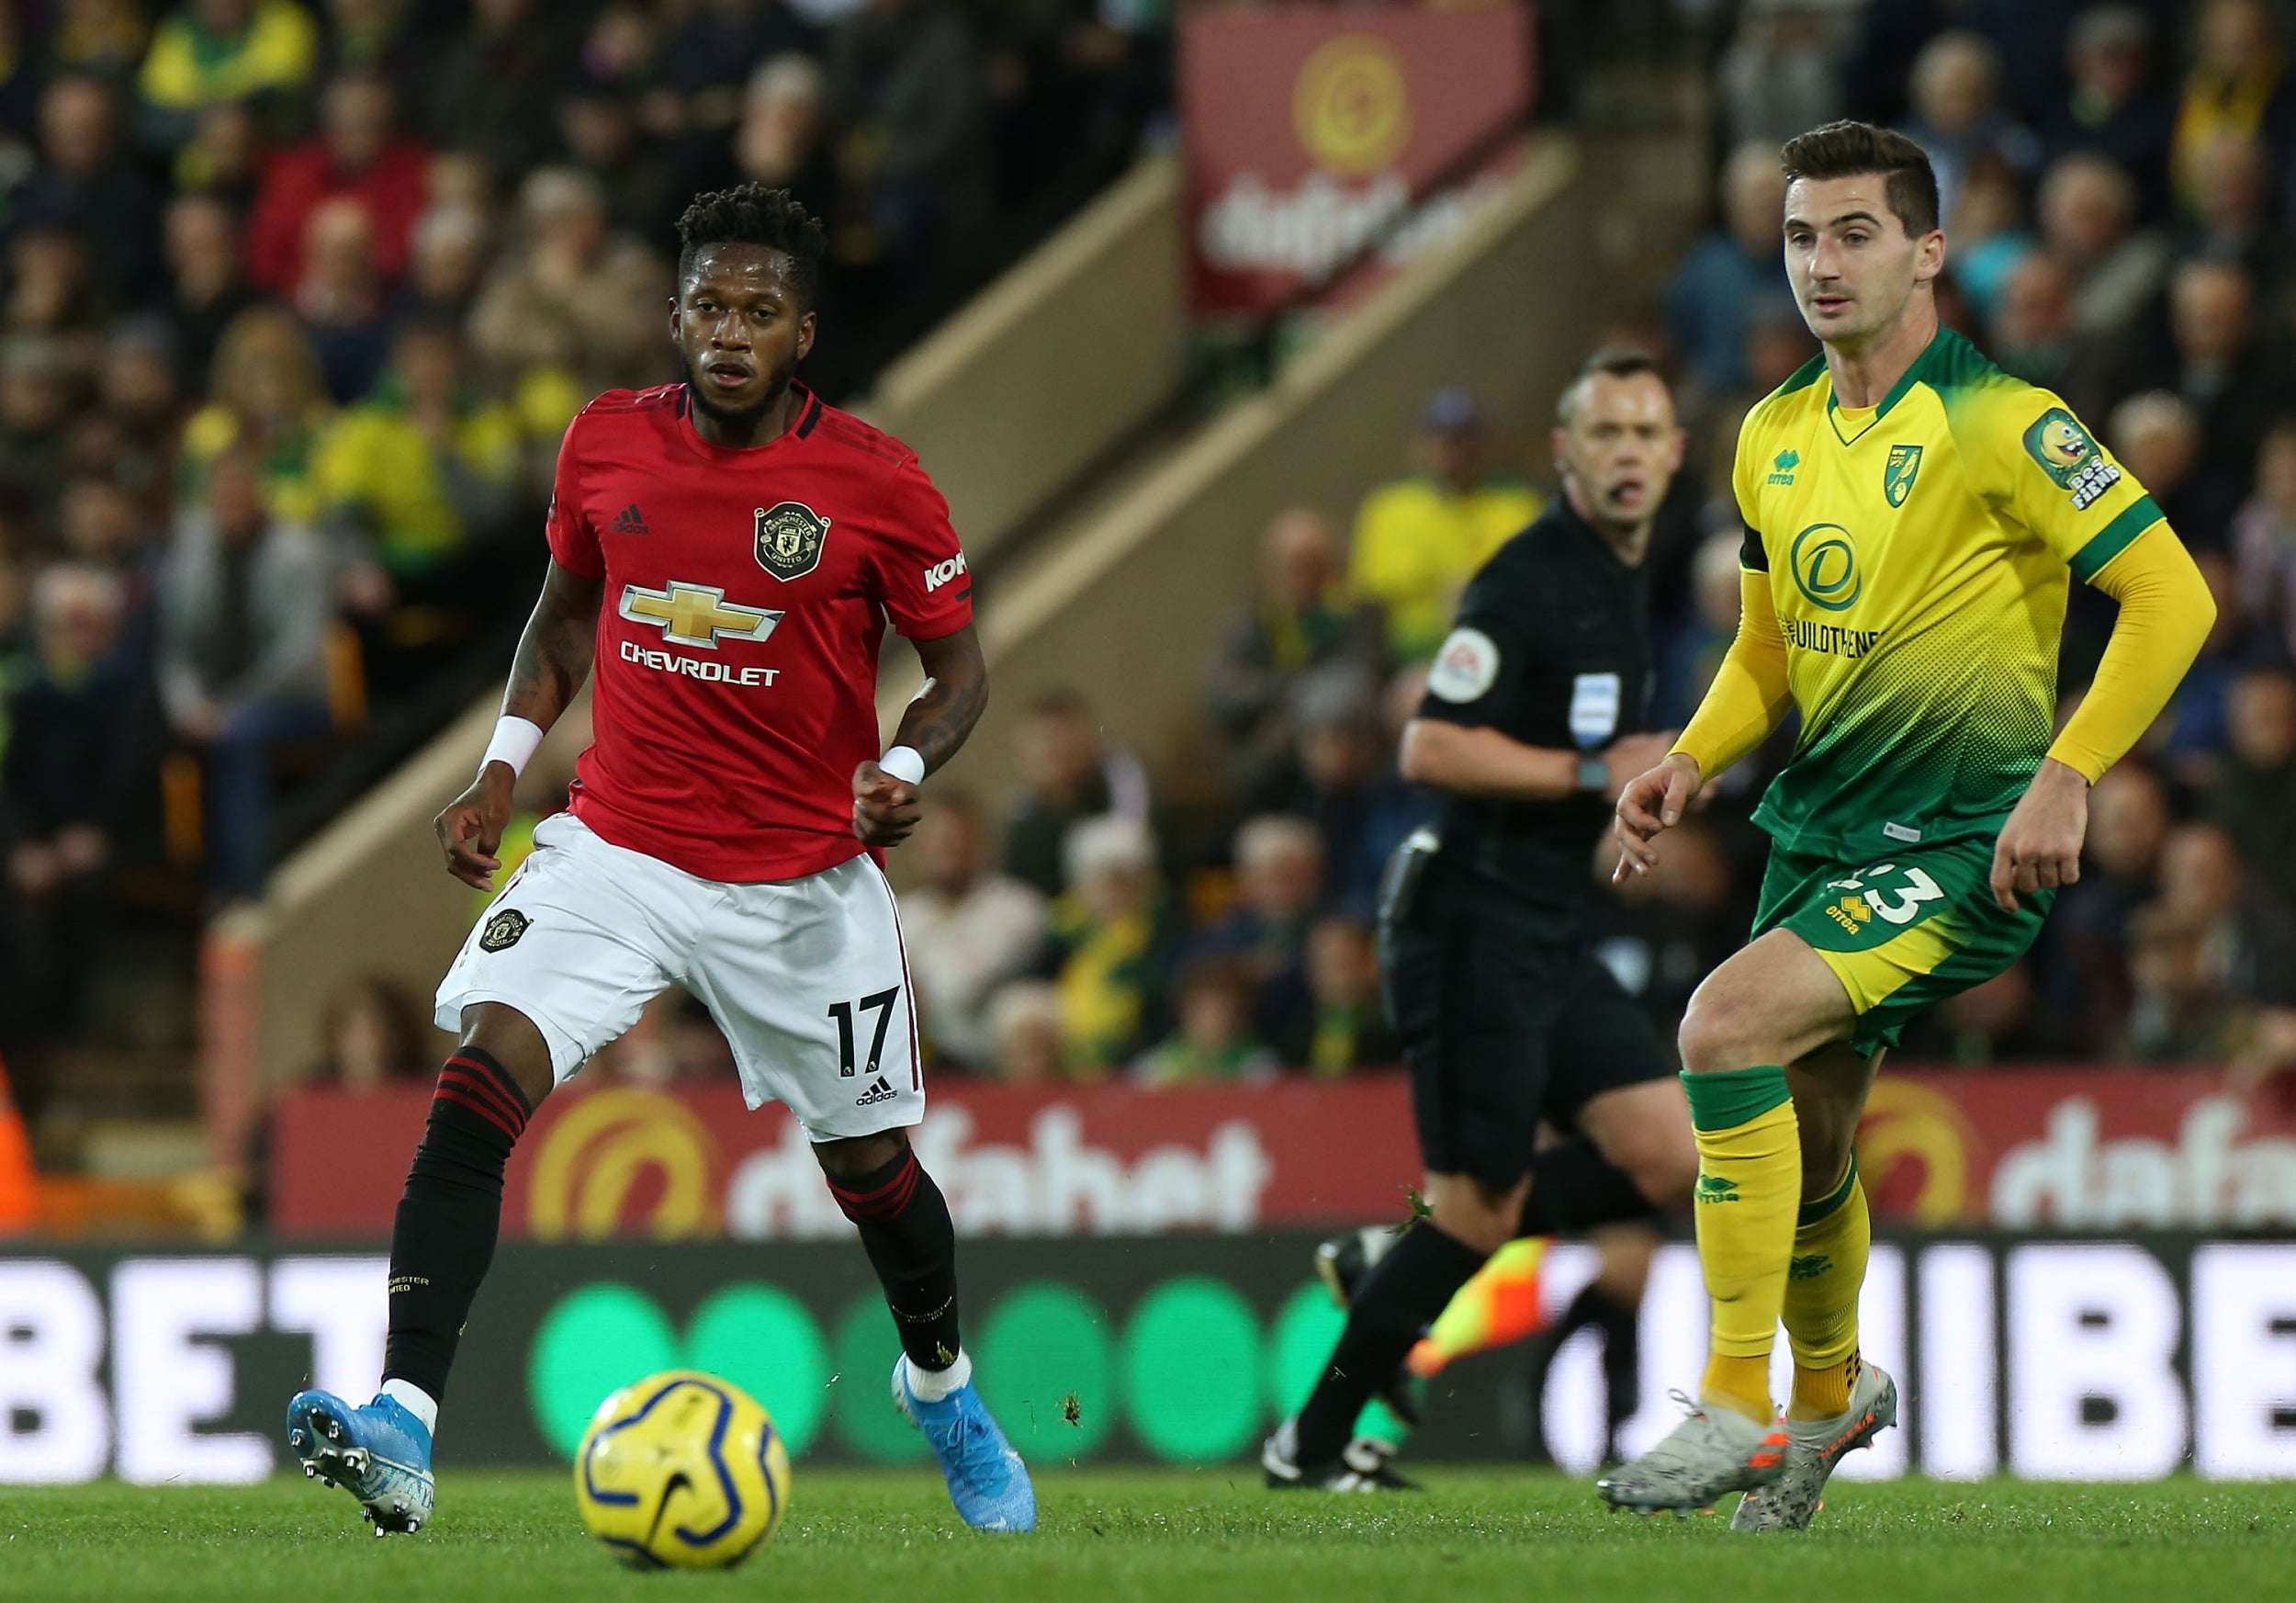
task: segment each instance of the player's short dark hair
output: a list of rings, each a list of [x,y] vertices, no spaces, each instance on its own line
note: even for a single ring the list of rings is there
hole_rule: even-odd
[[[700,251],[709,246],[728,243],[759,245],[783,253],[792,262],[791,282],[807,308],[813,305],[820,265],[828,244],[826,230],[789,191],[749,181],[729,189],[699,194],[679,218],[677,226],[681,243],[678,270],[681,285],[691,273]]]
[[[1885,176],[1887,204],[1910,237],[1919,237],[1939,228],[1940,204],[1937,179],[1927,153],[1915,141],[1898,132],[1853,120],[1837,120],[1795,137],[1781,148],[1781,164],[1787,179],[1830,179],[1874,174]]]
[[[1648,375],[1666,382],[1663,367],[1653,353],[1637,346],[1621,344],[1603,346],[1588,356],[1559,397],[1557,406],[1558,421],[1567,427],[1570,423],[1580,396],[1587,381],[1597,377],[1626,378]]]

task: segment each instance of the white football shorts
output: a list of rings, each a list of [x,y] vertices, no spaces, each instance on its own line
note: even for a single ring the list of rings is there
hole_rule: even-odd
[[[449,967],[434,998],[437,1025],[459,1033],[465,1007],[491,1000],[510,1007],[535,1023],[548,1044],[556,1081],[565,1083],[597,1051],[630,1029],[647,1005],[674,982],[703,1002],[733,1048],[748,1105],[782,1101],[815,1142],[917,1124],[925,1109],[911,995],[894,893],[882,872],[865,852],[829,870],[791,881],[733,885],[696,877],[647,854],[609,844],[571,814],[559,813],[537,826],[535,849],[504,884]]]

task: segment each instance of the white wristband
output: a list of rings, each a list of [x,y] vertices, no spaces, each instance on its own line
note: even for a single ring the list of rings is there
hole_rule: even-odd
[[[877,763],[883,773],[914,786],[921,784],[925,774],[925,763],[920,752],[906,745],[897,745],[885,752]]]
[[[507,764],[516,776],[521,774],[544,739],[545,731],[535,723],[523,717],[505,716],[498,719],[492,738],[479,766],[479,776],[483,776],[488,766],[498,762]]]

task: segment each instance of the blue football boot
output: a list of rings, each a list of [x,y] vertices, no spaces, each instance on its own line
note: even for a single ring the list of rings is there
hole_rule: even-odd
[[[378,1537],[396,1531],[415,1532],[430,1521],[435,1497],[431,1468],[432,1433],[419,1419],[391,1396],[379,1394],[368,1405],[355,1407],[332,1393],[309,1389],[293,1396],[287,1410],[287,1443],[308,1476],[330,1487],[341,1484],[357,1499]]]
[[[972,1383],[966,1383],[939,1402],[926,1402],[911,1389],[906,1354],[895,1363],[891,1386],[897,1407],[919,1428],[938,1459],[957,1512],[973,1529],[1006,1532],[1026,1532],[1035,1528],[1036,1507],[1032,1484],[1022,1460],[1010,1446]]]

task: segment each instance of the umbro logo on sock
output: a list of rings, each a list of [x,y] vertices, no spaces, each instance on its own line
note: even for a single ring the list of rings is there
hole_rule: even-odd
[[[612,532],[629,535],[647,536],[650,531],[636,503],[633,502],[623,510],[613,521],[610,526]]]
[[[856,1099],[856,1106],[867,1106],[895,1100],[899,1094],[884,1076],[879,1076],[872,1084],[866,1092]]]
[[[1738,1182],[1719,1176],[1702,1174],[1696,1183],[1694,1193],[1695,1202],[1702,1203],[1734,1202],[1740,1201]]]

